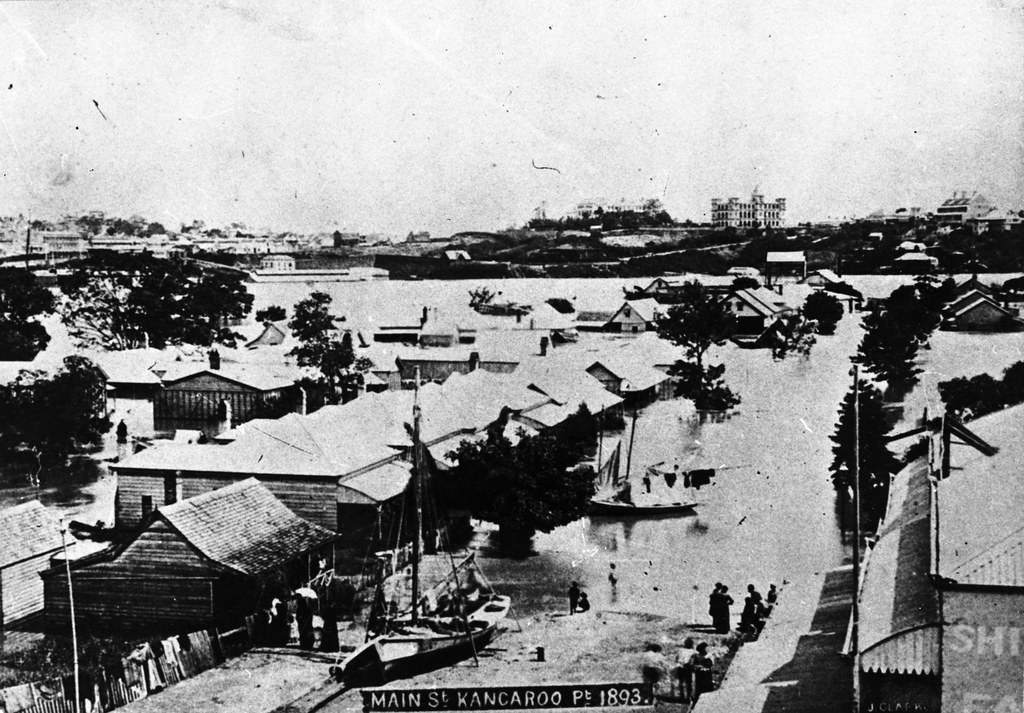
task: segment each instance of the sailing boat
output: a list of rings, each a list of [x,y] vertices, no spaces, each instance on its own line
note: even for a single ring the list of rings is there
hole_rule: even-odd
[[[667,501],[645,497],[638,502],[634,500],[631,487],[628,480],[619,478],[616,471],[608,487],[599,488],[598,493],[591,501],[589,511],[592,515],[632,516],[671,515],[690,512],[699,504],[695,498],[693,486],[688,484],[688,478],[678,477],[679,484],[682,495],[679,500]],[[652,480],[664,478],[669,481],[676,474],[666,469],[663,462],[647,467],[647,477]]]
[[[677,479],[677,470],[668,470],[663,461],[647,468],[647,482],[662,478],[675,495],[675,484],[678,479],[682,495],[682,499],[670,501],[660,500],[644,493],[638,502],[634,500],[629,475],[633,442],[635,438],[637,416],[634,411],[630,449],[627,456],[626,476],[621,477],[619,467],[619,446],[615,449],[605,468],[598,467],[601,479],[598,483],[598,492],[590,501],[589,511],[590,515],[624,516],[640,516],[673,515],[691,512],[698,503],[694,497],[691,479],[685,474]]]
[[[347,683],[373,684],[440,667],[477,654],[493,640],[500,630],[499,625],[510,613],[511,599],[507,596],[497,595],[480,570],[472,553],[456,566],[453,560],[450,574],[424,592],[420,592],[422,537],[424,447],[420,440],[420,408],[416,402],[412,430],[413,458],[412,481],[414,501],[412,529],[412,554],[410,566],[379,583],[365,643],[356,649],[332,672]]]

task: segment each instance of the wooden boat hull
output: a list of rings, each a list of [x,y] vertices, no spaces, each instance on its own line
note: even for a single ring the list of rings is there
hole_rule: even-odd
[[[684,514],[692,512],[698,504],[697,502],[679,502],[636,505],[613,500],[596,500],[591,500],[589,511],[590,515],[621,516],[642,516],[665,515]]]
[[[507,616],[511,606],[511,600],[505,596],[496,596],[486,605],[469,617],[471,633],[456,633],[449,635],[418,635],[388,634],[372,639],[352,653],[342,664],[339,674],[348,682],[355,685],[373,685],[439,668],[466,658],[486,647],[500,631],[499,624]]]

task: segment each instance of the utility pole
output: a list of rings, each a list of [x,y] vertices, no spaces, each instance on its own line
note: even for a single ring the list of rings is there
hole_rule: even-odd
[[[860,688],[859,617],[860,561],[860,519],[861,515],[860,492],[860,448],[859,439],[860,435],[859,412],[859,365],[854,364],[854,371],[854,469],[853,560],[853,573],[854,587],[852,607],[851,645],[853,653],[853,713],[860,713]]]
[[[79,713],[80,707],[80,690],[77,634],[70,562],[67,551],[66,540],[66,527],[62,516],[59,524],[62,543],[62,548],[65,562],[68,590],[72,638],[75,698],[74,712]]]

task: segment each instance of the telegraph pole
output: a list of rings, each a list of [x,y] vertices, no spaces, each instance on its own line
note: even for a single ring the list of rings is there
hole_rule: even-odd
[[[853,653],[853,713],[860,713],[860,689],[859,618],[860,558],[860,519],[861,515],[860,492],[860,473],[859,374],[859,365],[854,364],[854,399],[853,403],[854,415],[854,464],[853,468],[854,478],[853,553],[853,573],[854,587],[852,607],[851,645]]]
[[[74,709],[75,713],[79,713],[80,707],[80,694],[78,648],[72,581],[70,563],[67,551],[66,540],[66,529],[63,516],[60,520],[60,531],[67,578],[72,637],[73,655],[75,701]]]

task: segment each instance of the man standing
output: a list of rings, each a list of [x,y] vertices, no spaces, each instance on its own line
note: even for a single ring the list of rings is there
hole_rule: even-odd
[[[735,602],[728,593],[728,587],[722,584],[718,593],[719,598],[719,602],[717,610],[718,616],[714,617],[716,633],[727,634],[731,631],[730,612],[729,607]]]
[[[568,593],[570,614],[574,614],[576,611],[580,596],[580,588],[578,582],[572,580]]]
[[[717,629],[720,616],[721,602],[721,590],[723,586],[720,582],[715,583],[713,592],[709,596],[709,606],[708,613],[712,620],[713,626]]]

